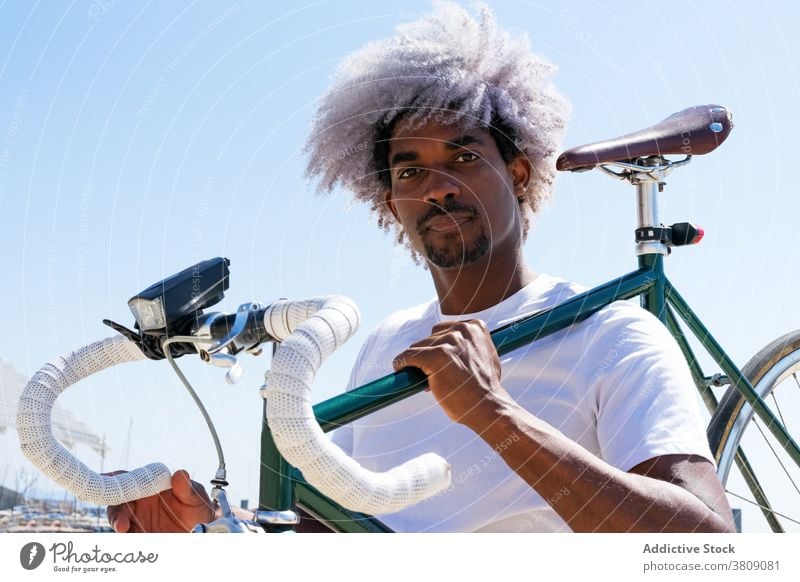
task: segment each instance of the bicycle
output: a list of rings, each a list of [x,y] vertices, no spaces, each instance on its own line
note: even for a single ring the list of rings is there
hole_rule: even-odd
[[[97,475],[57,443],[50,428],[50,410],[58,394],[76,381],[111,365],[142,359],[167,359],[201,408],[211,431],[220,461],[211,494],[221,506],[222,519],[197,526],[194,531],[288,531],[298,523],[297,506],[337,532],[388,532],[390,528],[369,514],[394,511],[443,489],[449,482],[449,468],[442,458],[426,455],[381,475],[368,473],[329,442],[322,434],[425,389],[425,377],[417,369],[404,369],[311,407],[308,390],[321,360],[354,332],[359,318],[357,308],[345,298],[330,297],[294,302],[280,300],[268,305],[245,303],[232,315],[205,311],[221,300],[229,285],[229,260],[218,258],[202,262],[146,289],[128,301],[136,321],[136,332],[104,319],[119,335],[89,345],[45,366],[31,379],[21,398],[17,424],[24,453],[47,474],[78,497],[98,504],[116,504],[156,493],[169,487],[169,470],[156,464],[113,477]],[[596,169],[636,186],[638,213],[635,234],[638,269],[596,287],[561,304],[493,331],[491,336],[500,355],[580,321],[614,301],[641,297],[641,304],[664,323],[678,342],[702,397],[712,416],[707,432],[722,484],[726,484],[735,464],[773,531],[785,531],[784,520],[799,525],[800,490],[793,480],[800,465],[800,448],[788,433],[782,410],[776,404],[774,413],[767,402],[789,378],[796,383],[800,360],[800,329],[782,336],[757,353],[741,370],[737,368],[664,274],[664,259],[673,247],[695,244],[704,236],[702,230],[689,223],[661,224],[658,199],[670,171],[688,164],[693,156],[712,152],[725,140],[733,127],[731,114],[722,106],[704,105],[684,110],[645,130],[565,151],[557,160],[558,170],[577,172]],[[242,373],[235,355],[244,352],[258,354],[268,342],[275,346],[268,387],[261,387],[265,403],[262,427],[259,508],[250,520],[234,518],[224,490],[227,484],[222,450],[209,416],[174,360],[181,355],[198,354],[205,362],[228,369],[227,380],[234,383]],[[775,451],[794,490],[787,511],[774,507],[763,481],[744,452],[743,440],[757,429],[759,419],[783,451]],[[679,317],[720,367],[721,373],[705,374],[680,324]],[[712,388],[729,386],[719,401]],[[674,161],[664,156],[684,156]]]

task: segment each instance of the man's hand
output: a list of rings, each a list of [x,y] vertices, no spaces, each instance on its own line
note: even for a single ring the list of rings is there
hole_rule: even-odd
[[[466,321],[439,323],[433,327],[431,336],[415,343],[408,349],[396,357],[393,363],[396,370],[411,366],[419,368],[428,376],[430,390],[448,416],[454,421],[467,426],[480,433],[483,421],[491,422],[491,414],[487,414],[496,404],[510,402],[510,397],[500,383],[501,369],[499,358],[485,323],[479,319]]]
[[[107,512],[109,522],[114,530],[119,533],[162,532],[188,532],[197,524],[214,520],[214,510],[209,497],[202,485],[191,480],[186,470],[177,470],[172,477],[172,488],[157,495],[139,499],[129,503],[108,507]],[[123,472],[119,471],[109,474],[113,475]]]

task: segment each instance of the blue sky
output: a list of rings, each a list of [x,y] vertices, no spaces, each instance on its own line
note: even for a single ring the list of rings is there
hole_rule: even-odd
[[[78,0],[71,2],[0,2],[0,244],[4,250],[1,357],[27,376],[54,356],[110,334],[100,321],[107,317],[130,325],[127,298],[150,284],[203,258],[222,255],[231,258],[232,283],[223,308],[231,310],[244,301],[338,293],[354,298],[362,310],[364,329],[322,369],[317,387],[321,399],[343,389],[360,340],[390,311],[429,299],[434,293],[426,272],[413,264],[344,192],[318,198],[302,177],[304,161],[300,151],[315,102],[326,88],[335,63],[365,42],[388,36],[398,22],[418,17],[430,4],[413,0],[392,7],[365,1],[301,1],[283,9],[269,2],[147,2]],[[664,3],[491,1],[500,24],[529,33],[533,46],[560,67],[556,82],[574,104],[566,147],[638,130],[690,105],[719,102],[734,111],[735,131],[718,152],[699,158],[669,179],[664,205],[665,222],[699,222],[708,234],[698,247],[676,250],[668,262],[671,278],[739,364],[778,334],[800,327],[796,298],[800,252],[799,207],[794,176],[800,83],[793,55],[800,54],[797,7],[791,2],[677,2]],[[117,368],[76,386],[59,400],[111,443],[105,469],[120,468],[130,418],[134,419],[129,465],[162,460],[174,469],[184,465],[205,482],[212,476],[215,461],[209,437],[183,388],[165,364],[146,363]],[[595,173],[560,176],[552,204],[544,209],[527,243],[526,255],[533,268],[592,286],[635,267],[632,240],[635,216],[632,188]],[[238,386],[226,386],[220,370],[182,359],[183,364],[213,413],[228,453],[233,496],[255,499],[260,400],[257,392],[267,360],[243,359],[246,373]],[[0,436],[0,445],[13,470],[22,463],[8,434]],[[95,453],[79,450],[88,464],[100,465]]]

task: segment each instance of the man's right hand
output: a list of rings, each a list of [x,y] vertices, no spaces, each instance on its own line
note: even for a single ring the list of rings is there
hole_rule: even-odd
[[[196,524],[212,521],[215,516],[214,508],[208,495],[202,485],[191,480],[187,471],[179,470],[172,475],[172,488],[159,494],[119,505],[109,506],[107,512],[109,522],[114,530],[119,533],[162,532],[189,532]],[[109,473],[115,475],[125,471]]]

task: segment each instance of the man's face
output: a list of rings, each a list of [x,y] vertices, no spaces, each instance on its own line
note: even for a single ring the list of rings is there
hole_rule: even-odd
[[[444,269],[458,268],[478,261],[496,251],[516,251],[522,243],[521,219],[518,199],[522,194],[530,174],[530,165],[521,156],[507,164],[503,159],[491,134],[483,129],[464,129],[455,124],[450,126],[433,123],[412,130],[401,121],[392,134],[389,145],[389,167],[392,187],[386,198],[414,248],[426,257],[431,264]]]

